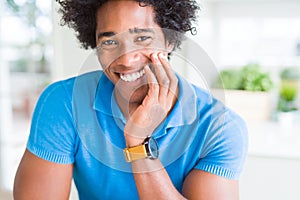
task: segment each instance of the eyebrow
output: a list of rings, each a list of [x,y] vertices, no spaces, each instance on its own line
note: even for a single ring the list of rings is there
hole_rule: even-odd
[[[98,40],[102,38],[103,37],[110,37],[116,35],[116,33],[114,32],[101,32],[103,33],[99,33],[98,36]]]
[[[147,33],[151,32],[149,33],[154,33],[154,32],[153,28],[132,28],[134,29],[129,29],[129,32],[132,33],[138,33],[149,32]]]
[[[137,34],[146,32],[149,33],[154,33],[154,30],[151,28],[132,28],[134,29],[129,29],[129,33],[134,34],[134,33]],[[103,32],[99,33],[97,37],[98,37],[98,40],[104,37],[111,37],[115,35],[116,35],[116,33],[111,31],[109,32]]]

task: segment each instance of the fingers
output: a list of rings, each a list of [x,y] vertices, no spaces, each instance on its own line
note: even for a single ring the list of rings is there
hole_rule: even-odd
[[[159,86],[156,78],[152,71],[150,70],[149,65],[146,65],[144,69],[145,73],[147,77],[149,90],[148,93],[143,102],[144,104],[148,105],[150,103],[154,104],[153,103],[157,102],[159,94]]]
[[[172,70],[168,60],[166,56],[164,56],[162,52],[158,53],[152,53],[151,58],[153,63],[154,71],[155,76],[159,85],[159,92],[158,99],[160,103],[167,107],[167,109],[171,109],[169,108],[173,105],[174,99],[175,97],[176,99],[176,93],[178,84],[178,80],[173,70]]]
[[[154,53],[150,55],[152,65],[150,70],[150,66],[146,65],[144,69],[148,84],[148,90],[147,94],[142,103],[135,111],[127,122],[124,130],[125,134],[130,134],[130,136],[141,137],[151,134],[164,119],[172,108],[176,100],[177,92],[176,94],[178,81],[175,74],[172,70],[168,61],[166,57],[163,57],[162,53]],[[142,133],[142,135],[138,134]]]
[[[166,56],[165,56],[161,53],[160,52],[159,57],[161,62],[163,67],[164,67],[165,72],[168,77],[170,81],[168,86],[169,88],[169,93],[167,94],[172,95],[176,95],[176,91],[178,86],[178,80],[173,70],[172,69]]]
[[[168,96],[170,80],[159,58],[158,59],[158,55],[163,55],[161,54],[155,54],[157,53],[153,54],[152,53],[151,57],[153,65],[155,75],[157,79],[159,86],[159,101],[160,103],[163,99],[161,98],[166,98],[167,94]]]

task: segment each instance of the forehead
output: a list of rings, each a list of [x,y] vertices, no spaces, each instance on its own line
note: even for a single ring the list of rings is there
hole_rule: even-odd
[[[141,7],[138,2],[134,1],[109,1],[99,8],[96,14],[97,26],[96,31],[99,32],[111,31],[112,32],[119,33],[124,32],[137,27],[142,28],[161,28],[154,21],[155,15],[152,6],[145,6]]]

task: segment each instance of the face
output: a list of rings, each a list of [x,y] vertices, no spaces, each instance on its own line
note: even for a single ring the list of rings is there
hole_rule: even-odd
[[[146,76],[144,75],[143,68],[147,65],[151,65],[150,54],[157,52],[165,52],[167,55],[167,47],[162,30],[154,21],[154,13],[152,7],[148,6],[142,7],[135,1],[109,1],[98,9],[96,16],[97,21],[96,34],[98,58],[106,75],[115,85],[115,94],[118,101],[118,98],[131,104],[140,104],[143,100],[147,93],[148,89]]]

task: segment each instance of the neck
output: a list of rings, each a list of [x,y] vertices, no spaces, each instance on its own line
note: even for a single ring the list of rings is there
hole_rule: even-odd
[[[116,101],[119,107],[125,118],[126,119],[127,119],[131,116],[141,103],[131,102],[130,102],[124,98],[123,98],[121,94],[115,90],[115,93],[114,93]]]

